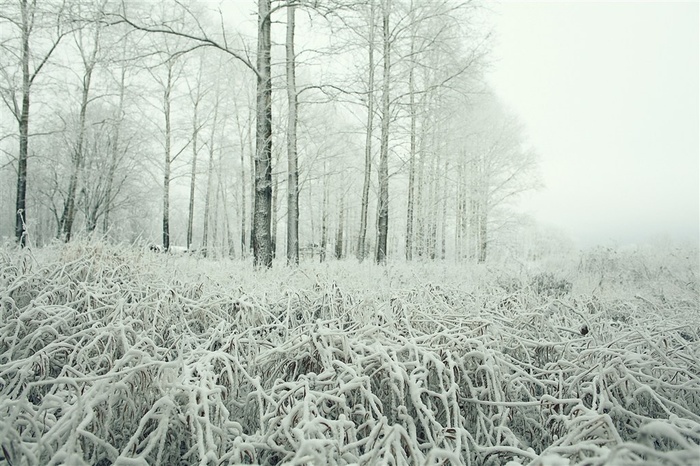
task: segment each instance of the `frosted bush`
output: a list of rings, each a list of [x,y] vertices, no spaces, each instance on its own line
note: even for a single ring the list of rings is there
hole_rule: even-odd
[[[542,289],[527,286],[504,291],[497,283],[533,283],[521,271],[424,264],[377,267],[365,263],[333,262],[255,272],[249,263],[163,255],[90,243],[78,243],[36,251],[0,250],[0,443],[5,461],[10,465],[59,464],[123,465],[328,464],[434,464],[495,465],[692,464],[700,455],[700,322],[697,289],[682,285],[684,264],[670,264],[667,272],[629,281],[624,296],[608,288],[576,294],[556,276],[541,275]],[[584,288],[599,271],[581,270],[575,262],[566,275],[574,290]],[[617,259],[617,277],[627,264]]]

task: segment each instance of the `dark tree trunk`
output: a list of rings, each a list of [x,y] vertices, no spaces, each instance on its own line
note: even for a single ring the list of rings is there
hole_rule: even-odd
[[[198,150],[198,134],[199,130],[198,113],[198,107],[199,101],[198,99],[194,106],[193,126],[192,139],[193,149],[191,169],[190,184],[189,196],[188,215],[187,233],[186,246],[188,250],[190,249],[193,241],[194,200],[195,196],[196,177]]]
[[[322,213],[321,241],[320,248],[320,262],[324,262],[325,260],[328,241],[328,200],[329,196],[328,175],[326,171],[326,166],[324,162],[324,173],[323,190]]]
[[[410,123],[409,169],[407,209],[405,247],[405,256],[408,261],[412,260],[413,256],[413,237],[414,215],[415,167],[416,145],[416,121],[417,115],[415,103],[414,63],[412,58],[409,70],[409,101]],[[414,57],[415,49],[415,31],[413,31],[411,36],[410,51],[410,57]],[[414,10],[412,1],[411,3],[411,20],[414,21],[413,14]]]
[[[168,61],[167,80],[164,92],[164,108],[165,130],[164,170],[163,183],[163,205],[162,228],[162,238],[164,251],[168,251],[170,246],[170,237],[169,200],[169,191],[171,167],[171,117],[170,113],[171,109],[171,102],[172,68],[173,66],[172,61]]]
[[[271,215],[272,193],[271,159],[272,141],[272,123],[271,50],[271,40],[270,36],[271,22],[270,14],[271,0],[258,0],[258,18],[257,91],[257,117],[256,140],[255,175],[254,236],[254,262],[257,266],[272,267]]]
[[[390,0],[385,0],[383,5],[382,18],[384,63],[383,70],[382,111],[382,118],[379,172],[378,180],[379,186],[377,238],[376,262],[380,264],[386,263],[388,234],[389,206],[388,151],[390,112],[390,101],[389,97],[390,87],[390,31],[389,26]]]
[[[245,257],[249,254],[246,236],[246,219],[247,214],[246,203],[247,203],[246,194],[247,190],[245,164],[245,158],[243,145],[241,145],[240,161],[241,169],[241,233],[240,237],[241,257]]]
[[[336,237],[335,250],[335,258],[339,260],[343,258],[344,223],[345,213],[344,200],[344,196],[341,195],[340,199],[340,203],[338,217],[338,221]]]
[[[19,122],[19,153],[16,204],[16,222],[15,231],[16,239],[23,248],[26,244],[27,236],[26,195],[27,175],[28,137],[30,99],[29,89],[28,54],[28,45],[23,37],[23,52],[27,54],[26,59],[23,59],[23,83],[22,106]]]

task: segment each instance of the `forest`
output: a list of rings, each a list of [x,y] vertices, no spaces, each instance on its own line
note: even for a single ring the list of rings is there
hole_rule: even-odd
[[[499,101],[482,76],[489,65],[490,36],[484,7],[471,2],[437,1],[221,2],[126,2],[94,1],[3,2],[0,91],[2,91],[1,235],[37,245],[94,234],[119,242],[144,242],[199,251],[213,257],[254,257],[256,262],[269,267],[274,256],[298,264],[299,255],[369,258],[381,264],[387,256],[484,262],[488,253],[537,254],[536,236],[558,236],[556,232],[539,232],[533,221],[514,210],[519,194],[540,186],[535,151],[527,145],[520,122]],[[517,236],[532,236],[529,251],[514,251]]]
[[[254,1],[0,0],[0,466],[290,465],[689,466],[700,463],[700,255],[697,245],[659,239],[636,245],[602,245],[578,249],[565,233],[537,222],[518,207],[525,194],[543,187],[537,153],[517,115],[501,102],[485,77],[493,59],[489,2],[446,0],[264,0]]]

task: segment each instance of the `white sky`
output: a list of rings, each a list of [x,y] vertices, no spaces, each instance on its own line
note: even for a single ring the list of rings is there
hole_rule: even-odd
[[[493,5],[496,40],[493,69],[488,78],[504,102],[521,117],[527,129],[529,141],[539,153],[545,188],[524,200],[525,209],[543,223],[561,227],[582,245],[634,243],[665,235],[679,239],[700,242],[699,53],[699,28],[700,18],[698,2],[613,2],[563,1],[551,2],[508,1]]]

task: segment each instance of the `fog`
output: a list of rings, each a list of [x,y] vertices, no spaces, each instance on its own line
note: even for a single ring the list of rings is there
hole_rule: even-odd
[[[598,243],[635,243],[661,236],[697,242],[699,237],[698,92],[698,2],[504,2],[493,7],[493,26],[497,37],[490,79],[501,98],[517,112],[526,124],[530,141],[539,153],[545,188],[530,196],[524,204],[524,209],[542,221],[562,228],[583,245]]]

